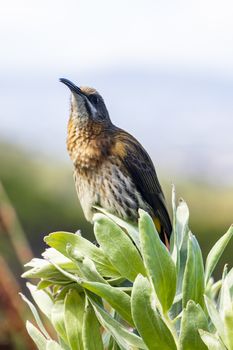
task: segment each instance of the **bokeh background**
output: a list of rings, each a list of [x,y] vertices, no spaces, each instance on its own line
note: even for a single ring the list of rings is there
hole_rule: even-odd
[[[205,254],[220,235],[224,233],[233,221],[233,1],[201,0],[126,0],[111,1],[107,0],[42,0],[38,1],[22,0],[1,0],[0,5],[0,178],[2,185],[0,190],[0,349],[34,349],[24,331],[22,320],[25,310],[15,295],[24,285],[19,276],[23,270],[22,265],[34,253],[37,257],[44,249],[43,236],[55,230],[75,231],[81,228],[83,235],[91,239],[92,227],[85,221],[76,196],[72,176],[72,166],[66,151],[66,128],[69,112],[69,90],[58,82],[59,77],[69,78],[79,85],[93,86],[103,95],[113,122],[138,138],[152,157],[169,204],[171,200],[171,183],[175,183],[178,196],[182,196],[188,203],[190,210],[190,228],[197,236]],[[232,244],[226,252],[222,264],[227,261],[232,266]]]

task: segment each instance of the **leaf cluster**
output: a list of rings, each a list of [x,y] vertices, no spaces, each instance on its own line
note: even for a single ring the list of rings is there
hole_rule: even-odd
[[[209,253],[204,264],[201,250],[197,240],[188,227],[189,212],[186,204],[182,199],[176,207],[174,189],[173,192],[173,230],[170,251],[162,244],[151,217],[145,212],[139,209],[139,222],[137,227],[99,208],[94,217],[94,233],[98,245],[92,244],[78,233],[58,232],[52,233],[43,239],[50,247],[43,254],[42,259],[33,259],[25,266],[29,267],[22,277],[40,279],[37,285],[27,284],[37,308],[26,298],[22,296],[29,306],[37,323],[37,327],[27,320],[26,328],[39,349],[72,350],[130,349],[171,350],[233,349],[233,269],[228,272],[226,265],[221,280],[214,282],[212,274],[225,248],[233,235],[233,226],[216,243]],[[46,316],[57,334],[57,339],[52,339],[41,320],[38,310]]]

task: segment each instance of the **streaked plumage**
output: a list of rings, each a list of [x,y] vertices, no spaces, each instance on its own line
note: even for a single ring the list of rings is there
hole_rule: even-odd
[[[68,127],[67,147],[74,166],[74,175],[77,192],[85,216],[87,220],[91,221],[93,216],[94,211],[93,206],[98,205],[115,214],[124,219],[136,222],[138,217],[138,209],[141,208],[147,211],[154,219],[156,225],[160,232],[162,240],[167,243],[171,233],[171,222],[166,207],[164,196],[156,174],[154,166],[149,156],[140,143],[132,136],[128,133],[112,124],[107,109],[101,96],[93,88],[79,88],[69,81],[65,79],[60,79],[72,90],[71,111]]]

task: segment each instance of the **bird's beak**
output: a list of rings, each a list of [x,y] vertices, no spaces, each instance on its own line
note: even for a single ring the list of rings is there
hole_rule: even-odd
[[[82,95],[83,97],[84,94],[81,89],[69,80],[64,78],[60,78],[59,81],[66,85],[71,91],[79,95]]]

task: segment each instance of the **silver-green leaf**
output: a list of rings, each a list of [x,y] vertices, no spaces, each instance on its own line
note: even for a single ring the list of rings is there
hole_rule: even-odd
[[[199,304],[202,308],[204,305],[204,271],[202,255],[199,245],[195,237],[189,232],[188,249],[188,253],[186,265],[184,274],[182,291],[183,293],[183,307],[186,307],[186,305],[189,300],[193,300],[197,304]]]
[[[205,278],[206,284],[214,269],[218,262],[226,247],[231,239],[233,235],[233,226],[231,226],[227,232],[217,241],[209,253],[206,260],[205,271]]]
[[[67,252],[67,244],[71,244],[73,248],[78,250],[81,255],[88,257],[94,261],[99,272],[105,276],[116,276],[116,271],[113,267],[110,262],[101,249],[97,247],[86,239],[79,235],[66,232],[54,232],[45,237],[44,240],[47,244],[61,252],[64,256],[69,257],[69,255]]]
[[[223,345],[221,341],[216,335],[205,331],[201,329],[199,331],[200,337],[201,335],[202,340],[206,345],[209,350],[226,350],[225,346]]]
[[[200,306],[191,300],[187,304],[186,308],[183,310],[181,324],[181,330],[179,344],[180,342],[180,350],[206,350],[207,348],[203,342],[201,338],[199,333],[199,329],[208,330],[208,321],[204,312]]]
[[[125,349],[137,348],[145,350],[148,350],[146,346],[141,338],[135,334],[130,332],[120,323],[116,320],[106,311],[100,306],[91,299],[90,300],[91,302],[96,314],[97,318],[104,328],[108,330],[117,343]]]
[[[139,209],[139,227],[141,246],[142,253],[148,276],[152,282],[156,294],[164,312],[166,312],[171,306],[174,299],[175,294],[176,290],[176,268],[171,256],[165,246],[161,241],[151,218],[145,211]]]
[[[69,345],[72,350],[83,350],[82,330],[83,326],[83,320],[85,304],[85,296],[78,293],[76,289],[70,289],[65,298],[64,305],[64,319],[67,338]]]
[[[147,346],[151,350],[173,350],[177,349],[174,339],[169,329],[164,322],[155,307],[152,307],[151,299],[152,289],[148,280],[139,274],[134,283],[133,287],[131,300],[132,306],[132,312],[134,321],[138,331]]]
[[[139,272],[144,275],[146,274],[144,266],[141,258],[139,253],[137,249],[131,240],[125,232],[114,222],[110,219],[104,215],[99,213],[94,215],[94,232],[97,240],[105,254],[111,262],[114,267],[120,272],[122,276],[133,282],[136,277]]]
[[[33,340],[39,350],[45,350],[46,348],[46,344],[47,340],[44,336],[31,322],[27,321],[26,324],[26,328],[29,334]]]
[[[115,288],[109,285],[97,282],[95,282],[83,281],[79,283],[85,288],[101,297],[105,300],[120,314],[122,318],[126,320],[129,324],[133,326],[134,325],[131,313],[130,298],[126,293],[119,289],[115,287]]]
[[[95,314],[94,310],[92,306],[89,302],[87,302],[85,307],[83,325],[82,337],[84,350],[103,350],[104,348],[100,330],[100,324]]]

